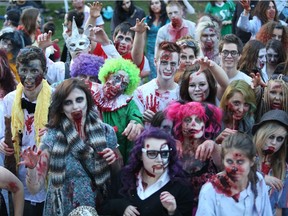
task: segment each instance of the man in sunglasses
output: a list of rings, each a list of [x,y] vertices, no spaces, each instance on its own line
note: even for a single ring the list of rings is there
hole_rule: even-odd
[[[234,80],[239,80],[241,79],[245,81],[250,85],[252,81],[252,78],[244,73],[238,70],[237,67],[243,48],[243,44],[241,40],[236,35],[232,34],[226,34],[219,43],[220,63],[221,66],[227,74],[229,79],[229,83],[230,83]]]

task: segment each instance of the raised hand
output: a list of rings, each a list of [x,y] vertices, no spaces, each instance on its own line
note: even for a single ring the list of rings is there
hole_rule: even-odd
[[[264,177],[266,185],[270,186],[270,187],[279,191],[283,188],[283,182],[279,179],[275,177],[267,175],[264,176],[266,177]]]
[[[133,120],[131,120],[123,132],[122,135],[127,136],[128,140],[133,141],[134,141],[139,134],[144,130],[144,127],[140,124]]]
[[[100,16],[102,8],[102,3],[101,3],[97,1],[98,2],[93,2],[92,4],[88,3],[88,5],[90,8],[90,16],[94,18],[98,18]]]
[[[94,27],[90,29],[90,34],[89,38],[92,42],[93,41],[97,43],[102,43],[100,44],[105,45],[110,44],[110,42],[109,38],[106,33],[104,29],[100,27]]]
[[[109,165],[114,163],[118,157],[118,155],[110,148],[106,148],[100,152],[97,153],[104,158],[108,163]]]
[[[169,215],[173,215],[175,213],[177,206],[176,201],[174,196],[167,191],[163,191],[160,195],[160,200],[163,206],[168,212]]]
[[[213,61],[208,59],[208,57],[204,56],[206,57],[201,57],[197,59],[194,60],[192,64],[193,64],[193,65],[198,63],[200,66],[199,70],[197,71],[197,75],[198,75],[205,70],[215,66],[216,63]]]
[[[42,49],[45,49],[50,46],[59,41],[58,39],[52,40],[52,31],[48,30],[50,31],[47,33],[40,34],[37,39],[38,47]]]
[[[20,152],[20,157],[24,160],[20,162],[19,161],[18,165],[26,165],[24,166],[30,169],[34,169],[37,166],[38,162],[40,159],[42,151],[40,150],[37,151],[37,147],[35,145],[31,148],[32,147],[29,147],[21,153]]]
[[[239,1],[242,6],[246,11],[250,11],[251,9],[250,4],[250,0],[241,0]]]
[[[202,143],[202,144],[197,147],[195,155],[195,158],[200,160],[203,161],[208,160],[206,159],[210,158],[216,144],[215,143],[213,140],[207,140]]]
[[[257,74],[251,73],[250,74],[250,75],[252,78],[251,88],[254,89],[260,85],[260,86],[265,87],[267,86],[267,84],[263,82],[261,78],[260,73],[255,73]]]
[[[150,28],[147,24],[146,22],[145,24],[145,18],[144,18],[140,21],[137,17],[135,26],[130,28],[132,30],[136,32],[141,33],[146,32],[147,29],[150,30]]]

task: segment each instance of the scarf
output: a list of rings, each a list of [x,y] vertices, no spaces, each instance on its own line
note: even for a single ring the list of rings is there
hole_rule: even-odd
[[[14,142],[14,155],[16,160],[16,164],[18,164],[20,160],[20,145],[22,137],[21,134],[23,133],[25,120],[24,116],[24,112],[21,105],[21,102],[23,90],[23,85],[20,83],[17,85],[15,98],[12,107],[11,120],[12,138]],[[41,90],[38,95],[37,100],[34,117],[35,139],[35,143],[38,148],[40,143],[40,138],[38,134],[40,129],[44,128],[48,121],[48,112],[50,104],[52,91],[49,85],[46,80],[42,80],[43,85]]]
[[[53,198],[54,208],[57,215],[61,215],[64,209],[62,201],[63,194],[62,193],[62,188],[65,178],[66,157],[69,152],[77,159],[85,162],[85,159],[87,159],[91,153],[90,147],[94,150],[93,155],[95,165],[94,169],[88,168],[93,175],[97,186],[101,187],[105,193],[107,190],[105,183],[110,179],[110,171],[109,166],[105,159],[101,157],[98,153],[108,146],[107,145],[104,131],[105,131],[101,121],[98,117],[96,113],[90,111],[86,118],[85,129],[87,139],[88,140],[84,142],[80,137],[74,125],[66,116],[62,119],[60,124],[59,129],[56,135],[58,142],[54,144],[50,156],[50,172],[51,182],[53,186],[52,198]]]

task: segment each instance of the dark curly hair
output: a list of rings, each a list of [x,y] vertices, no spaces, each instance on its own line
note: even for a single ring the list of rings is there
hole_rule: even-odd
[[[160,14],[160,19],[159,17],[160,25],[161,27],[166,24],[167,20],[169,20],[168,16],[167,15],[166,9],[166,5],[164,1],[162,0],[160,0],[161,7]],[[149,27],[151,27],[155,19],[155,15],[150,6],[151,4],[151,0],[148,2],[149,6],[149,16],[147,18],[147,23]]]
[[[159,139],[163,139],[167,141],[168,146],[171,150],[170,157],[169,155],[168,174],[171,181],[181,181],[184,175],[180,164],[178,158],[176,147],[176,140],[169,134],[159,128],[151,127],[144,130],[137,139],[133,148],[130,154],[128,163],[123,169],[121,177],[122,187],[119,193],[125,196],[130,196],[132,191],[137,188],[137,175],[143,167],[142,152],[142,148],[144,147],[144,143],[146,139],[151,138]]]

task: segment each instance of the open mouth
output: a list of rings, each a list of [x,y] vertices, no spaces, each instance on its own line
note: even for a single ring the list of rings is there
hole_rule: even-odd
[[[78,111],[76,111],[71,113],[72,118],[76,121],[82,119],[82,110]]]
[[[275,148],[270,146],[267,148],[269,149],[263,150],[264,155],[265,154],[266,155],[271,154],[275,152]]]
[[[154,165],[152,166],[153,170],[161,170],[165,167],[161,164],[157,164],[159,165]]]
[[[272,103],[272,104],[271,108],[274,109],[282,109],[282,105],[279,103]]]

